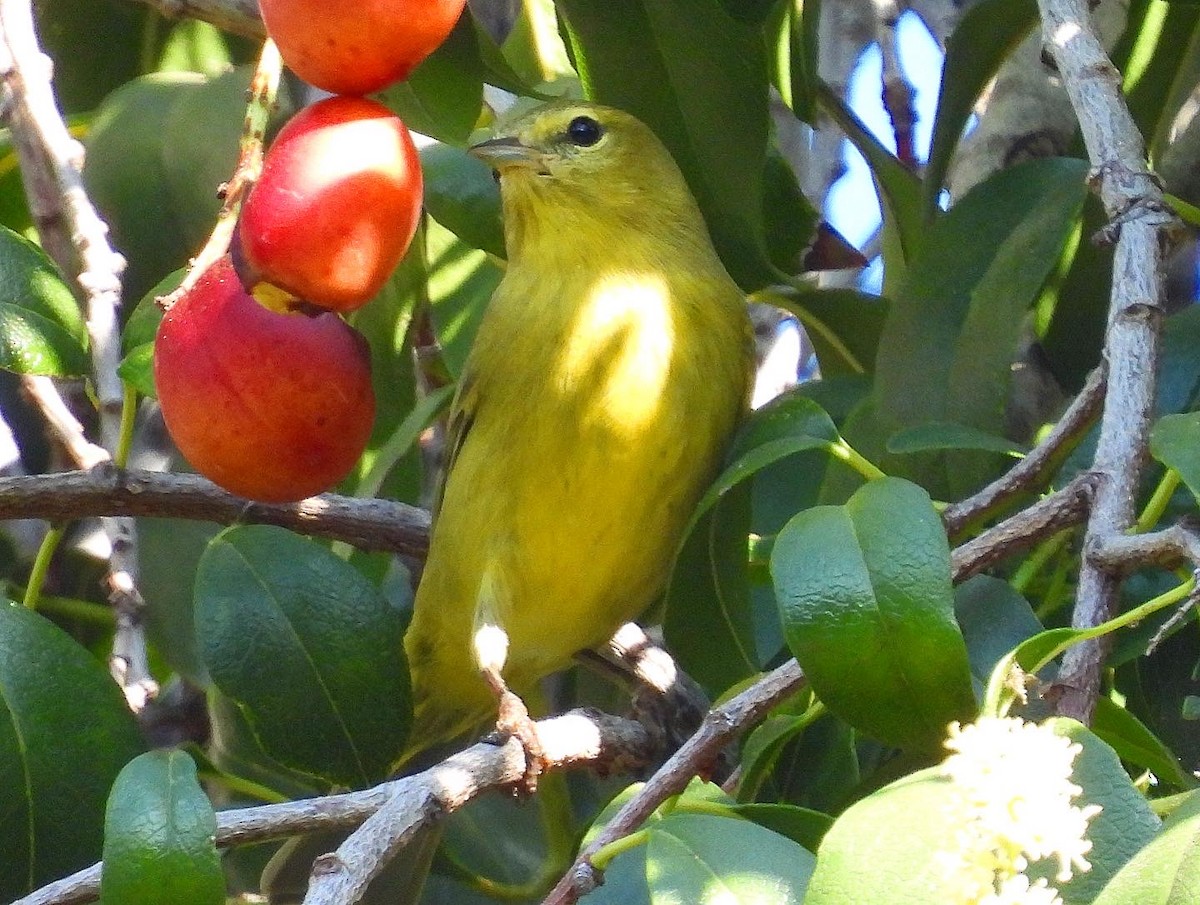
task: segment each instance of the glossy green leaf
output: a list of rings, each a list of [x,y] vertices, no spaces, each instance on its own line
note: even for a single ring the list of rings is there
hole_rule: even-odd
[[[432,317],[447,365],[454,377],[460,374],[486,307],[503,274],[501,267],[484,252],[469,245],[433,220],[427,218],[425,261],[428,277],[427,291],[432,307]]]
[[[121,336],[123,359],[117,370],[122,379],[133,386],[139,393],[150,398],[156,398],[157,394],[153,377],[153,358],[154,340],[163,312],[157,302],[158,298],[174,291],[185,276],[186,270],[182,268],[167,276],[147,292],[129,315]]]
[[[56,376],[79,376],[89,372],[86,329],[78,304],[59,271],[40,248],[11,230],[0,227],[0,368],[17,373]]]
[[[144,749],[136,723],[104,665],[60,629],[36,613],[9,602],[0,602],[0,815],[0,851],[0,900],[6,902],[97,861],[101,854],[104,806],[111,786],[122,766]]]
[[[1200,900],[1200,794],[1194,792],[1165,823],[1161,833],[1131,858],[1103,889],[1091,905],[1190,905]]]
[[[1021,446],[1003,437],[965,425],[951,422],[932,421],[899,431],[887,440],[887,451],[894,454],[903,454],[958,449],[973,449],[1008,454],[1020,454],[1024,452]]]
[[[748,583],[746,542],[751,520],[750,486],[745,483],[762,469],[804,450],[829,448],[838,436],[830,418],[815,402],[795,393],[779,398],[750,415],[733,442],[729,464],[700,501],[676,560],[666,594],[664,632],[669,646],[683,668],[713,696],[760,670],[760,658],[754,644],[754,629]]]
[[[1000,661],[1021,643],[1043,631],[1043,627],[1025,598],[1014,590],[1008,582],[991,576],[979,575],[967,580],[955,588],[955,615],[966,642],[972,675],[981,685],[985,685]]]
[[[719,0],[612,0],[600,5],[588,0],[559,0],[557,7],[566,24],[576,65],[587,97],[630,111],[651,127],[672,152],[700,206],[726,268],[745,289],[752,290],[780,279],[768,256],[763,223],[763,176],[769,127],[766,47],[761,29],[729,17]]]
[[[1136,31],[1130,46],[1131,54],[1121,65],[1127,102],[1138,129],[1145,138],[1152,160],[1157,164],[1177,133],[1179,111],[1194,90],[1200,70],[1196,57],[1200,42],[1200,11],[1190,4],[1163,7],[1152,2],[1141,17],[1131,15],[1128,29]]]
[[[197,780],[196,765],[184,751],[151,751],[134,759],[119,773],[109,798],[105,823],[104,854],[100,899],[101,905],[159,905],[165,901],[190,905],[222,905],[225,901],[225,881],[215,843],[216,817],[212,806]]]
[[[148,8],[87,0],[39,0],[33,4],[41,47],[54,61],[54,85],[56,97],[65,112],[73,114],[93,110],[110,91],[139,75],[146,22],[158,17],[158,13]]]
[[[768,38],[773,44],[772,81],[784,101],[802,121],[814,125],[816,113],[816,90],[819,83],[818,48],[817,38],[821,4],[820,0],[806,0],[802,3],[784,2],[776,6],[776,15],[767,19]]]
[[[972,190],[928,229],[921,255],[910,264],[907,279],[894,298],[880,342],[874,397],[876,414],[883,436],[931,421],[953,422],[994,434],[1003,434],[1003,415],[1013,359],[1026,313],[1059,256],[1086,194],[1086,162],[1055,157],[1034,161],[1001,171]],[[998,464],[975,453],[942,455],[919,476],[939,496],[958,497],[992,474]],[[848,437],[858,447],[856,436]]]
[[[222,31],[212,24],[194,19],[184,19],[172,25],[163,44],[157,67],[158,72],[179,71],[197,72],[210,77],[220,76],[231,68],[234,63]]]
[[[409,674],[402,648],[402,617],[361,574],[319,545],[277,528],[255,526],[228,529],[215,538],[200,560],[196,577],[196,622],[201,655],[216,686],[242,706],[265,751],[283,764],[340,785],[360,786],[381,780],[402,750],[411,720]]]
[[[165,193],[156,202],[171,213],[185,248],[192,255],[201,248],[211,233],[222,203],[218,190],[232,177],[237,161],[252,70],[247,66],[225,72],[179,94],[164,117],[161,134],[156,137],[162,158]]]
[[[483,76],[478,37],[470,14],[462,15],[447,40],[417,67],[409,77],[386,88],[379,94],[379,98],[400,116],[410,129],[437,139],[459,145],[464,144],[481,117],[483,98]]]
[[[107,98],[98,110],[88,138],[84,177],[87,190],[111,228],[113,245],[128,259],[123,279],[127,298],[139,298],[169,273],[185,265],[211,228],[218,208],[217,187],[232,173],[245,106],[246,72],[233,72],[211,83],[194,73],[173,73],[149,76],[127,83]]]
[[[1066,905],[1090,905],[1104,886],[1130,858],[1155,836],[1160,826],[1145,797],[1133,784],[1114,750],[1082,725],[1072,720],[1058,718],[1046,722],[1059,734],[1080,745],[1082,749],[1075,760],[1071,781],[1083,789],[1075,804],[1098,804],[1103,809],[1088,824],[1087,836],[1093,845],[1086,857],[1093,867],[1087,872],[1076,872],[1068,883],[1055,883]],[[1043,876],[1052,882],[1058,866],[1042,861],[1028,872],[1031,877]]]
[[[424,179],[424,203],[429,215],[467,244],[500,258],[506,257],[501,219],[499,190],[489,167],[463,150],[450,145],[434,144],[421,149],[420,154]]]
[[[734,812],[780,835],[787,837],[810,852],[816,852],[822,838],[834,821],[831,816],[815,810],[785,804],[749,803],[734,806]]]
[[[931,222],[936,215],[938,200],[952,157],[980,95],[1002,64],[1038,20],[1035,0],[984,0],[967,8],[947,41],[946,52],[929,156],[923,183],[923,206],[925,219]]]
[[[929,750],[937,747],[950,720],[969,718],[975,707],[965,645],[954,619],[948,543],[936,512],[923,489],[898,479],[886,478],[869,483],[854,494],[844,506],[822,506],[797,514],[778,536],[771,557],[771,569],[787,641],[818,696],[831,711],[864,732],[891,745]]]
[[[631,905],[643,901],[655,905],[716,901],[733,905],[800,905],[816,858],[793,841],[749,821],[694,813],[677,813],[648,824],[645,845],[614,859],[606,873],[606,883],[582,900],[590,905]]]
[[[1200,500],[1200,412],[1191,412],[1184,414],[1166,415],[1153,426],[1150,436],[1150,451],[1156,459],[1177,472],[1197,500]]]

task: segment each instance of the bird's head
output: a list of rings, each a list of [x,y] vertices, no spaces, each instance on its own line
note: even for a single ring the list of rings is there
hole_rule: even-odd
[[[579,101],[561,101],[547,104],[499,125],[493,138],[471,147],[471,153],[493,167],[501,182],[507,225],[525,233],[523,222],[535,219],[550,228],[568,229],[587,221],[619,231],[680,222],[692,228],[703,223],[689,190],[671,155],[651,129],[631,115],[615,108]]]

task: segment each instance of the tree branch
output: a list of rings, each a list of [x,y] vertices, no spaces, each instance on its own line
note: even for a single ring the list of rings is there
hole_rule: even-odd
[[[86,517],[121,515],[210,521],[222,524],[249,523],[278,525],[303,534],[344,541],[361,549],[394,552],[414,563],[423,562],[428,546],[429,515],[425,510],[388,500],[350,498],[328,493],[295,503],[278,505],[251,502],[227,492],[197,475],[163,473],[101,466],[93,470],[0,478],[0,519],[39,518],[58,523]]]
[[[1100,411],[1106,384],[1106,367],[1102,364],[1090,373],[1082,389],[1046,437],[1006,473],[967,499],[948,505],[941,515],[948,534],[954,538],[972,526],[994,515],[1015,499],[1043,486],[1090,428]]]
[[[705,772],[726,745],[765,716],[770,710],[801,689],[806,679],[795,660],[790,660],[740,694],[708,713],[700,729],[668,760],[622,808],[578,856],[572,867],[544,900],[542,905],[571,905],[603,882],[602,873],[590,863],[590,857],[603,847],[635,830],[668,798],[683,791],[692,778]]]
[[[284,803],[220,811],[217,815],[216,845],[225,848],[321,831],[361,826],[336,853],[317,862],[307,902],[343,903],[357,900],[344,890],[335,898],[326,898],[327,890],[364,886],[398,849],[420,830],[434,825],[484,792],[509,786],[523,779],[526,759],[519,741],[513,739],[501,746],[480,742],[426,770],[361,791]],[[615,772],[627,771],[649,762],[653,755],[650,737],[639,723],[599,713],[575,711],[536,724],[552,770],[587,767]],[[73,905],[94,901],[99,895],[100,863],[31,893],[12,905]],[[382,851],[381,836],[389,836],[387,853]],[[371,839],[369,852],[361,847],[365,839]]]
[[[1134,523],[1134,499],[1146,452],[1146,439],[1154,400],[1163,301],[1162,276],[1166,229],[1173,221],[1165,211],[1160,189],[1147,168],[1144,144],[1121,93],[1121,77],[1105,53],[1090,20],[1086,0],[1039,0],[1044,35],[1080,124],[1100,195],[1118,233],[1113,266],[1114,277],[1105,355],[1110,370],[1093,470],[1099,478],[1087,527],[1085,550],[1102,547],[1106,538],[1125,533]],[[1088,722],[1095,706],[1106,643],[1087,640],[1067,651],[1056,687],[1058,713]],[[1080,572],[1072,624],[1078,628],[1091,627],[1111,617],[1117,608],[1120,577],[1085,557]]]
[[[1009,556],[1032,547],[1042,540],[1068,527],[1080,524],[1087,519],[1097,480],[1091,473],[1078,476],[1062,489],[1044,498],[955,549],[952,554],[952,573],[954,583],[961,582]]]

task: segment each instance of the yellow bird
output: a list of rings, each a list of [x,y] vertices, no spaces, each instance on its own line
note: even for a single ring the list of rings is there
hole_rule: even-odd
[[[743,294],[722,266],[686,182],[667,150],[647,126],[623,111],[583,102],[557,102],[522,116],[470,151],[497,170],[501,188],[508,266],[479,327],[450,413],[447,471],[427,559],[405,645],[413,676],[415,716],[410,752],[445,741],[496,716],[498,698],[527,692],[542,678],[566,666],[577,652],[601,646],[620,625],[636,617],[659,595],[693,508],[715,475],[731,432],[747,404],[752,368],[752,336]]]

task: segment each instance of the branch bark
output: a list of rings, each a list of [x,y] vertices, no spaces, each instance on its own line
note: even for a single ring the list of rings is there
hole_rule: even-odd
[[[389,500],[350,498],[328,493],[295,503],[278,505],[252,502],[230,494],[200,476],[135,470],[118,470],[107,464],[92,470],[0,478],[0,519],[39,518],[58,523],[87,517],[120,515],[212,521],[222,524],[248,523],[278,525],[303,534],[344,541],[361,549],[394,552],[412,563],[422,563],[427,550],[430,521],[428,511]]]
[[[1172,222],[1163,205],[1161,192],[1146,163],[1144,144],[1122,95],[1120,74],[1108,58],[1091,22],[1086,0],[1039,0],[1045,42],[1052,54],[1081,127],[1100,197],[1119,232],[1114,255],[1113,282],[1105,356],[1109,366],[1108,383],[1093,470],[1098,479],[1084,545],[1086,550],[1102,547],[1104,539],[1124,533],[1134,524],[1134,498],[1146,453],[1146,441],[1155,391],[1163,297],[1163,263],[1166,229]],[[1101,668],[1107,645],[1100,641],[1087,641],[1068,650],[1056,688],[1058,713],[1088,722],[1100,689]],[[1091,627],[1111,617],[1117,608],[1120,577],[1085,556],[1080,573],[1072,624],[1078,628]]]

